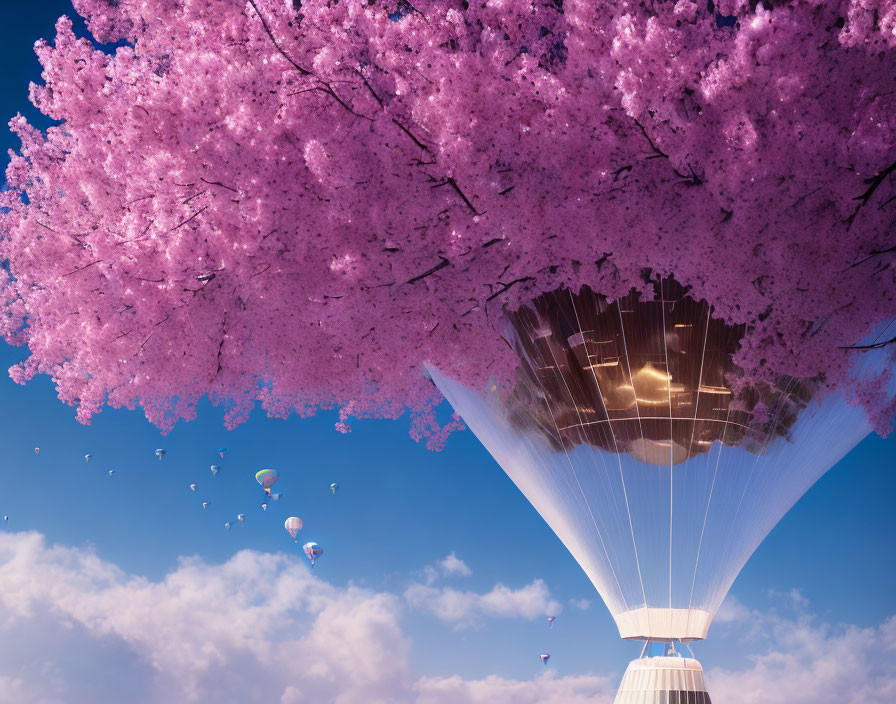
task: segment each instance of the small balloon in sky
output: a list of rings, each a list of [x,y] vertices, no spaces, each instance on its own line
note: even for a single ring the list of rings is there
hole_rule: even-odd
[[[211,465],[210,468],[211,472],[216,476],[220,470],[220,467],[216,465]]]
[[[334,482],[335,483],[331,483],[330,488],[333,495],[335,495],[336,492],[338,488],[338,484]]]
[[[88,453],[84,455],[85,462],[89,462],[90,460],[93,456],[91,453]]]
[[[158,458],[160,462],[161,461],[167,452],[165,449],[160,448],[155,450],[155,454]]]
[[[282,496],[282,493],[276,493],[274,494],[270,494],[270,498],[275,501],[279,501]]]
[[[202,507],[203,509],[207,509],[207,507],[209,504],[209,502],[202,502]]]
[[[35,454],[39,454],[40,452],[40,447],[35,447],[34,450]]]
[[[110,470],[109,469],[108,474],[111,478],[114,475],[115,471],[116,470]]]
[[[267,503],[263,503],[261,506],[262,510],[265,511],[266,511],[268,507]]]
[[[296,539],[297,535],[302,529],[303,525],[301,518],[294,516],[285,519],[284,527],[294,540]]]
[[[240,525],[244,525],[245,515],[241,513],[242,514],[238,514],[237,518],[240,524]]]
[[[550,657],[550,654],[544,653],[543,653],[538,657],[540,657],[544,665],[546,665]]]
[[[226,448],[222,447],[217,449],[217,451],[219,455],[223,460],[224,457],[226,452]]]
[[[264,489],[267,494],[271,494],[270,487],[278,480],[279,476],[277,471],[273,469],[263,469],[255,473],[255,479]]]
[[[225,522],[224,527],[229,531],[231,528],[231,523],[229,522]]]
[[[4,521],[8,521],[9,519],[10,518],[6,515],[4,515],[3,518]]]
[[[548,615],[547,620],[550,626],[551,629],[553,625],[554,620],[555,622],[555,617],[553,616],[549,616]]]
[[[197,485],[194,483],[193,483],[189,485],[192,492],[195,492]]]
[[[309,542],[303,545],[303,550],[310,560],[313,567],[317,558],[323,553],[323,549],[315,542]]]

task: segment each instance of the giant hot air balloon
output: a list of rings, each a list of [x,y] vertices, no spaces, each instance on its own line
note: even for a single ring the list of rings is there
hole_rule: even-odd
[[[863,411],[815,381],[769,373],[749,375],[733,361],[744,330],[714,318],[710,305],[690,299],[679,285],[668,281],[657,285],[654,299],[633,292],[613,302],[585,288],[578,294],[560,290],[537,298],[530,306],[506,314],[506,338],[518,360],[514,385],[471,390],[430,367],[432,378],[447,399],[574,556],[606,603],[623,639],[672,643],[669,656],[640,658],[629,665],[616,704],[664,700],[710,703],[698,661],[678,656],[675,644],[706,638],[713,617],[742,566],[771,529],[810,486],[871,430]]]

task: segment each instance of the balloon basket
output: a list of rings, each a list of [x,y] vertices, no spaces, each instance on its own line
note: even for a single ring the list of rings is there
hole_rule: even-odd
[[[711,700],[706,688],[702,667],[696,659],[675,654],[670,655],[647,657],[643,656],[630,662],[623,676],[614,704],[711,704]]]

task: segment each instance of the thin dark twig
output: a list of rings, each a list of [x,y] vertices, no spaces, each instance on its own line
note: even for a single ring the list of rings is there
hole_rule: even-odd
[[[396,119],[392,117],[392,122],[400,129],[420,148],[426,151],[429,151],[429,148],[410,132],[410,130],[402,124]]]
[[[408,280],[406,283],[411,284],[431,275],[450,264],[449,260],[443,256],[439,255],[440,263],[436,265],[429,270]]]
[[[534,280],[534,277],[528,276],[517,279],[505,284],[498,282],[501,286],[499,290],[487,297],[486,300],[488,302],[499,296],[516,284]]]
[[[249,4],[252,6],[259,18],[265,31],[271,40],[278,52],[293,66],[303,75],[312,75],[311,72],[305,69],[292,59],[280,45],[254,0],[248,0]]]
[[[225,311],[222,323],[221,339],[218,347],[216,359],[217,367],[215,374],[216,377],[223,370],[222,363],[223,346],[226,338],[227,330],[227,315]]]
[[[881,250],[872,250],[866,257],[851,265],[845,269],[841,270],[841,273],[848,270],[856,267],[868,261],[874,257],[890,253],[896,252],[896,245],[887,249]]]
[[[228,190],[234,193],[240,193],[237,189],[233,188],[222,183],[217,181],[209,181],[201,177],[200,180],[209,185],[219,186]]]
[[[186,204],[190,202],[192,200],[202,195],[207,192],[208,189],[203,189],[203,190],[189,197],[182,201],[182,204]]]
[[[184,225],[188,223],[194,219],[199,215],[211,206],[206,205],[188,218],[180,223],[170,230],[168,234],[172,233]]]
[[[350,113],[355,116],[372,122],[373,118],[358,113],[341,98],[340,98],[331,85],[321,80],[321,85],[316,87],[316,89],[332,97],[341,106]]]
[[[62,276],[68,276],[77,273],[86,269],[92,266],[101,262],[103,260],[96,260],[67,273]]]
[[[384,103],[380,96],[376,93],[364,75],[362,71],[356,69],[356,73],[360,76],[365,86],[370,93],[378,103],[380,107],[384,107]]]
[[[669,159],[669,156],[659,148],[647,132],[645,128],[639,120],[633,120],[655,153],[647,158],[662,158]]]
[[[894,337],[888,340],[867,345],[842,346],[837,349],[870,350],[873,349],[879,349],[891,344],[896,344],[896,335]]]
[[[868,181],[869,185],[868,189],[862,194],[854,199],[860,201],[859,204],[847,221],[847,232],[849,231],[859,213],[863,207],[871,198],[877,189],[892,172],[896,171],[896,162],[894,162],[879,173],[872,179]]]
[[[391,118],[392,123],[395,125],[421,149],[425,151],[429,151],[428,147],[415,136],[408,128],[395,118]],[[362,71],[356,69],[356,71],[361,78],[365,86],[372,96],[377,102],[381,108],[385,108],[384,102],[380,96],[378,95],[364,75]]]
[[[450,186],[475,216],[480,214],[473,205],[457,184],[453,177],[449,177],[444,181],[433,186],[433,188],[441,187],[446,185]]]

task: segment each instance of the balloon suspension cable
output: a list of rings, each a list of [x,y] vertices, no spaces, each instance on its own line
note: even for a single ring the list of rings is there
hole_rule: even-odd
[[[683,642],[684,645],[687,649],[693,659],[697,659],[693,651],[690,646],[688,642]]]
[[[644,658],[645,653],[648,649],[650,644],[650,638],[648,638],[645,642],[640,655],[639,658]]]

